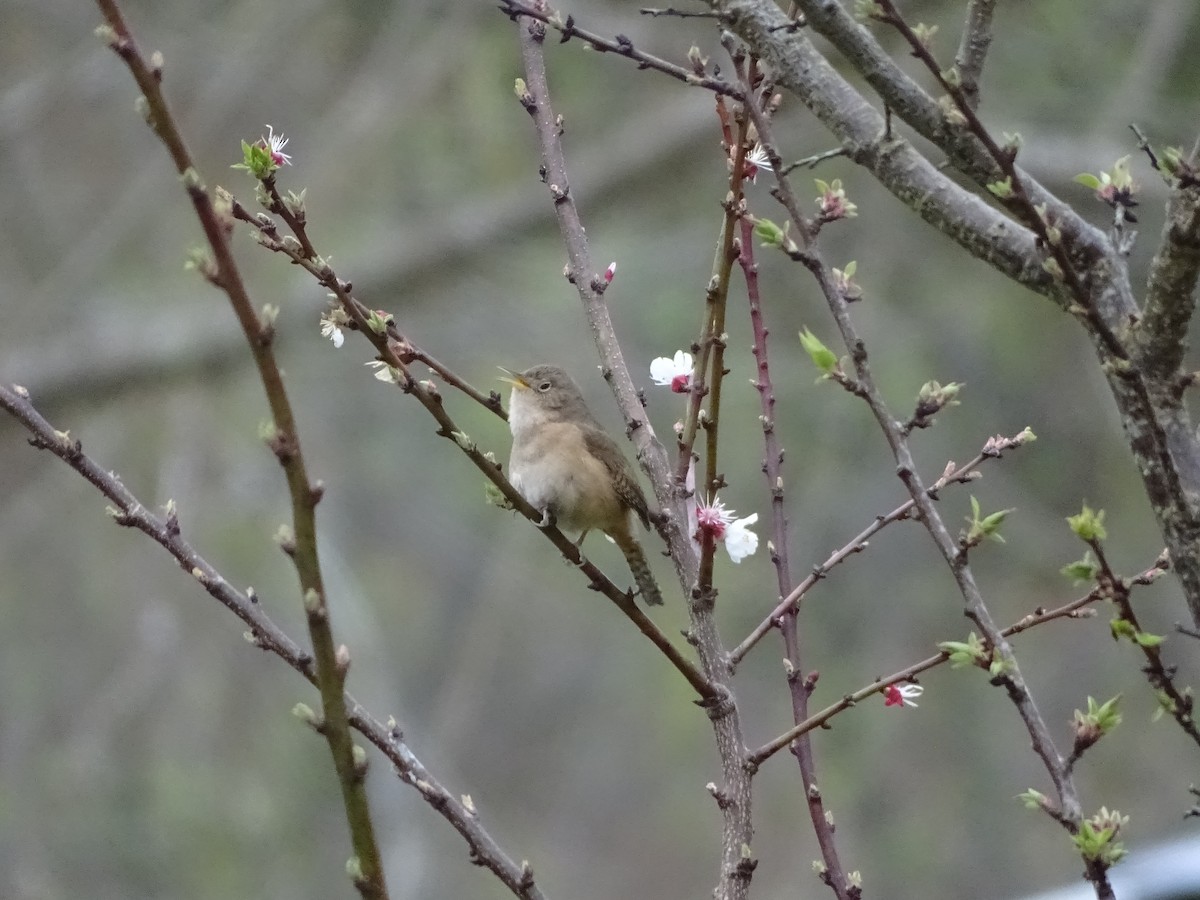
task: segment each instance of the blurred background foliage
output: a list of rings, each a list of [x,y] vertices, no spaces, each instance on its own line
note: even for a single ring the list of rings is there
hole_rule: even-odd
[[[239,234],[237,248],[256,300],[282,306],[279,343],[312,472],[329,487],[318,516],[337,634],[353,651],[352,691],[377,715],[401,720],[414,749],[453,790],[469,794],[506,850],[532,862],[549,897],[705,897],[716,876],[719,817],[703,785],[719,773],[708,724],[678,677],[525,523],[483,502],[482,479],[440,439],[419,407],[370,379],[361,338],[336,351],[317,334],[323,291]],[[0,897],[111,898],[350,896],[343,868],[349,848],[326,750],[288,712],[313,694],[294,673],[244,643],[239,625],[142,536],[112,526],[94,489],[0,424]],[[252,200],[252,183],[228,167],[268,121],[292,138],[284,188],[308,188],[310,233],[367,304],[389,310],[416,341],[479,385],[490,385],[497,365],[568,364],[608,426],[620,428],[570,285],[526,116],[512,96],[519,65],[512,25],[487,2],[129,2],[124,7],[144,47],[165,52],[167,88],[205,177]],[[45,413],[150,505],[176,500],[185,535],[236,584],[254,584],[274,619],[302,634],[293,574],[271,538],[288,513],[280,471],[256,436],[267,407],[224,299],[181,266],[201,235],[164,154],[133,109],[134,88],[123,66],[91,35],[99,16],[86,2],[0,0],[0,270],[4,271],[0,379],[27,385]],[[966,382],[961,404],[913,442],[926,476],[973,455],[989,435],[1032,427],[1040,441],[987,467],[984,480],[942,495],[948,521],[961,521],[973,492],[986,509],[1016,507],[1005,537],[972,557],[995,616],[1006,622],[1081,594],[1057,570],[1083,552],[1062,521],[1085,501],[1107,510],[1112,560],[1126,573],[1150,565],[1161,543],[1090,348],[1073,321],[957,251],[844,159],[814,174],[844,179],[861,217],[828,228],[822,243],[834,265],[856,258],[867,298],[855,311],[889,401],[903,411],[926,379]],[[837,819],[842,857],[874,897],[1005,897],[1076,878],[1081,866],[1060,829],[1015,801],[1020,790],[1048,787],[1010,704],[978,672],[933,671],[920,710],[897,713],[872,700],[814,738],[823,792]],[[572,42],[547,53],[574,184],[598,263],[620,262],[608,299],[658,433],[670,436],[680,400],[648,382],[648,360],[688,345],[698,331],[726,171],[711,97]],[[1110,214],[1069,178],[1135,152],[1126,124],[1136,120],[1157,143],[1190,145],[1200,109],[1200,11],[1191,0],[1001,3],[981,108],[992,128],[1024,134],[1023,163],[1103,226]],[[835,332],[805,272],[764,250],[760,257],[789,487],[792,571],[801,573],[904,498],[883,440],[863,405],[815,377],[794,336],[806,324],[832,344]],[[1170,722],[1148,725],[1154,702],[1130,647],[1110,642],[1105,609],[1094,620],[1052,624],[1019,639],[1016,652],[1064,749],[1072,709],[1121,692],[1126,724],[1089,753],[1077,775],[1085,803],[1131,814],[1131,851],[1179,831],[1197,751]],[[803,613],[806,667],[820,671],[817,708],[967,632],[952,580],[917,525],[890,527],[810,596]],[[443,822],[377,764],[370,779],[394,897],[507,897]],[[757,781],[756,897],[820,896],[808,862],[817,856],[794,763],[785,753],[767,765]],[[743,295],[730,305],[731,379],[723,442],[728,502],[741,514],[768,512]],[[589,0],[566,9],[589,27],[680,60],[692,43],[720,58],[711,23],[644,18],[629,0]],[[791,723],[775,635],[746,662],[736,680],[751,744],[763,743]],[[765,551],[738,566],[720,565],[720,623],[733,644],[776,602],[771,564]],[[1145,233],[1130,263],[1140,284],[1161,222],[1162,185],[1135,155]],[[777,132],[790,159],[829,149],[831,140],[791,97]],[[1177,587],[1167,578],[1135,599],[1146,628],[1164,633],[1185,616]],[[933,49],[949,60],[957,42],[962,2],[906,2],[909,18],[942,26]],[[509,438],[502,423],[452,396],[449,407],[476,440],[506,458]],[[1198,677],[1195,650],[1172,638],[1167,653],[1190,684]],[[594,538],[588,551],[623,580],[619,555]],[[752,211],[779,218],[765,183],[751,190]],[[671,632],[686,622],[678,599],[655,616]]]

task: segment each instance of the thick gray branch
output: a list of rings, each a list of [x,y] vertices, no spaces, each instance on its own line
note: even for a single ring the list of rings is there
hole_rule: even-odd
[[[1166,219],[1159,247],[1151,265],[1140,331],[1142,364],[1146,371],[1161,378],[1171,378],[1183,362],[1188,326],[1194,311],[1197,279],[1200,274],[1200,185],[1192,184],[1174,192],[1167,204]]]
[[[963,32],[955,59],[955,65],[959,72],[961,88],[968,102],[973,108],[978,106],[980,99],[980,91],[979,82],[986,57],[992,41],[991,21],[995,6],[995,0],[969,0],[967,7],[966,20]]]
[[[762,0],[729,0],[716,5],[730,14],[733,27],[765,62],[780,86],[794,93],[841,142],[850,158],[869,170],[895,196],[974,255],[1023,285],[1042,294],[1057,294],[1055,283],[1042,269],[1030,231],[941,173],[905,139],[887,135],[884,117],[841,77],[802,32],[787,34],[779,29],[788,21],[777,7]],[[909,107],[916,118],[926,117],[925,100],[936,112],[937,106],[913,83],[913,90],[897,97]],[[930,130],[941,126],[931,120]],[[881,78],[891,73],[880,71]]]

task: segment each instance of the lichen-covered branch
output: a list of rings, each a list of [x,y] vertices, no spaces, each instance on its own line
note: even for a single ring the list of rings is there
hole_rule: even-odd
[[[1187,348],[1187,331],[1195,309],[1197,280],[1200,275],[1200,183],[1193,178],[1182,179],[1172,192],[1166,206],[1166,217],[1156,253],[1151,264],[1140,325],[1137,332],[1140,348],[1139,363],[1148,374],[1159,379],[1171,379],[1177,375]],[[1195,155],[1188,167],[1195,164]]]
[[[992,41],[992,31],[991,26],[996,0],[968,0],[966,19],[955,60],[955,65],[958,70],[961,90],[972,108],[978,107],[980,100],[980,80],[986,57]]]

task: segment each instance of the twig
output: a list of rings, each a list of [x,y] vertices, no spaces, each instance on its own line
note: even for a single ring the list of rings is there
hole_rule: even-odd
[[[525,3],[520,0],[499,0],[499,8],[515,22],[525,17],[539,21],[560,34],[560,43],[578,37],[599,52],[612,52],[637,62],[639,68],[654,69],[688,85],[701,87],[720,95],[741,99],[739,89],[715,76],[698,73],[637,49],[629,38],[620,34],[611,40],[590,31],[577,27],[573,16],[567,15],[564,19],[561,13],[551,10],[546,3]]]
[[[797,160],[783,167],[782,174],[789,174],[797,168],[815,169],[822,162],[831,159],[849,155],[845,147],[835,148]]]
[[[703,18],[723,20],[728,17],[721,13],[713,10],[690,11],[679,10],[673,7],[664,8],[643,8],[639,10],[641,14],[656,18],[661,16],[682,18]]]
[[[722,99],[718,97],[717,106],[725,140],[725,150],[731,161],[728,192],[722,205],[724,214],[713,262],[713,271],[706,290],[703,318],[690,387],[691,393],[679,448],[676,476],[677,481],[685,481],[694,459],[693,448],[701,422],[705,431],[704,479],[697,479],[697,503],[712,504],[723,483],[718,464],[722,387],[724,379],[725,322],[729,288],[733,266],[739,255],[736,238],[738,224],[744,205],[745,158],[747,150],[748,121],[743,115],[735,126],[730,123],[728,110]],[[717,598],[713,585],[715,541],[702,542],[696,602],[711,603]],[[748,61],[734,57],[733,64],[740,73]],[[708,409],[703,411],[701,402],[707,395]]]
[[[230,250],[225,232],[161,90],[162,68],[160,56],[150,64],[142,57],[115,0],[96,0],[107,24],[100,30],[111,48],[127,65],[141,92],[146,120],[166,147],[182,180],[213,255],[212,269],[204,274],[226,294],[246,338],[266,393],[275,429],[269,443],[285,472],[291,500],[294,549],[290,553],[298,575],[315,659],[316,683],[322,697],[322,733],[329,747],[337,774],[354,852],[354,864],[350,869],[356,889],[367,900],[387,898],[385,877],[364,782],[365,768],[357,762],[343,699],[349,657],[344,647],[336,647],[318,558],[315,510],[323,488],[309,482],[293,412],[272,347],[273,328],[257,316]]]
[[[770,629],[777,626],[782,616],[798,607],[804,596],[835,567],[851,556],[866,549],[870,538],[890,524],[910,517],[916,502],[910,499],[888,513],[877,517],[860,533],[813,568],[812,572],[783,599],[730,654],[729,663],[734,669]],[[935,499],[942,488],[951,484],[966,483],[974,479],[979,466],[988,459],[999,459],[1003,451],[1021,446],[1026,442],[1020,436],[1011,438],[990,438],[984,450],[964,465],[957,467],[950,466],[928,489],[929,495]]]
[[[264,207],[270,212],[280,216],[300,244],[299,250],[282,240],[274,222],[251,214],[230,192],[218,188],[219,195],[229,203],[232,215],[257,229],[268,240],[259,242],[269,249],[286,254],[316,277],[320,283],[336,295],[340,289],[360,315],[351,319],[357,331],[372,311],[351,296],[352,284],[339,280],[324,258],[320,257],[307,231],[306,215],[302,204],[285,202],[279,193],[274,172],[261,183],[268,194]],[[447,383],[507,422],[507,415],[502,406],[500,395],[494,391],[485,394],[417,345],[395,325],[394,321],[388,321],[386,335],[398,344],[398,353],[405,362],[419,361]]]
[[[249,627],[246,636],[255,646],[274,654],[316,686],[313,656],[302,649],[267,616],[252,590],[238,591],[181,536],[177,516],[171,504],[165,517],[156,516],[129,491],[113,473],[103,468],[83,452],[80,442],[65,432],[56,431],[39,413],[23,388],[10,388],[0,385],[0,406],[32,432],[31,445],[55,454],[112,502],[111,514],[118,524],[140,530],[162,547],[213,597],[229,609]],[[478,813],[449,792],[433,777],[407,745],[396,725],[384,725],[372,717],[351,695],[343,693],[342,703],[350,724],[391,761],[402,780],[418,789],[437,813],[447,820],[467,841],[473,859],[489,869],[521,900],[542,900],[543,896],[526,864],[515,865],[479,822]]]
[[[1180,691],[1174,683],[1175,667],[1164,664],[1158,642],[1144,632],[1133,609],[1128,585],[1114,575],[1100,541],[1094,538],[1087,541],[1100,567],[1099,586],[1113,602],[1117,609],[1119,622],[1127,623],[1119,628],[1114,627],[1113,637],[1117,638],[1123,633],[1139,648],[1147,663],[1142,670],[1150,684],[1156,691],[1159,705],[1173,717],[1183,732],[1200,747],[1200,733],[1194,715],[1194,701],[1190,690]],[[1166,568],[1167,562],[1165,553],[1162,568]]]
[[[874,694],[881,693],[891,685],[915,680],[916,676],[949,661],[950,653],[943,651],[875,681],[844,697],[835,703],[806,719],[749,754],[746,760],[753,765],[759,765],[800,737],[816,728],[825,727],[830,719]],[[1106,590],[1098,585],[1087,594],[1064,605],[1050,610],[1038,609],[1001,631],[1005,637],[1012,637],[1041,624],[1061,618],[1083,618],[1093,613],[1086,608],[1107,596]],[[1127,586],[1151,584],[1166,568],[1166,562],[1161,556],[1158,562],[1133,578],[1123,582]]]

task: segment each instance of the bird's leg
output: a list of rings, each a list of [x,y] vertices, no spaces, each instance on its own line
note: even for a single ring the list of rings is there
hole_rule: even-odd
[[[584,529],[577,540],[574,543],[577,548],[581,548],[583,542],[590,529]]]
[[[542,510],[542,518],[538,525],[541,528],[547,528],[553,526],[555,523],[555,516],[549,507],[547,507]]]

